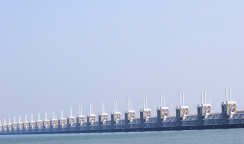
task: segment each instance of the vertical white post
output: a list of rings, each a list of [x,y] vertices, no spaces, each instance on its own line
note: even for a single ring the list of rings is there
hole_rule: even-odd
[[[72,115],[72,107],[70,107],[70,118]]]
[[[203,91],[201,91],[201,104],[203,104]]]
[[[45,112],[45,120],[47,120],[47,112]]]
[[[127,99],[129,100],[129,104],[128,102],[129,106],[128,105],[129,109],[130,111],[131,109],[131,99]]]
[[[1,123],[1,119],[0,122],[0,127],[2,124]]]
[[[21,115],[19,115],[19,124],[21,121]]]
[[[172,115],[172,101],[171,103],[171,117]]]
[[[225,95],[226,101],[228,101],[227,92],[227,88],[225,88]]]
[[[206,94],[206,90],[204,91],[205,97],[205,104],[207,104]]]
[[[146,110],[147,108],[147,97],[145,97],[146,99]]]
[[[101,113],[103,113],[103,103],[101,103]]]
[[[81,114],[80,109],[80,105],[79,108],[79,116],[81,115],[80,112]]]
[[[130,109],[130,100],[129,99],[127,100],[128,106],[128,112]]]
[[[162,93],[160,96],[160,107],[162,107]]]
[[[231,101],[231,87],[229,87],[229,101]]]
[[[104,103],[102,103],[103,107],[103,113],[105,113],[105,110]]]
[[[104,104],[103,102],[103,113],[105,113],[105,109]]]
[[[184,94],[182,94],[182,106],[184,106]]]
[[[127,99],[128,109],[129,112],[129,99]]]
[[[40,113],[38,113],[38,120],[40,120]]]
[[[9,117],[9,124],[11,124],[11,119]]]
[[[55,119],[55,113],[56,112],[52,111],[52,119]]]
[[[33,121],[33,114],[31,114],[31,121]]]
[[[80,114],[82,117],[82,106],[80,106]]]
[[[144,107],[143,107],[145,110],[146,106],[146,97],[144,97]]]
[[[180,105],[181,107],[181,94],[179,94],[179,99]]]
[[[143,109],[146,109],[146,97],[144,97],[145,103],[145,108]]]
[[[92,111],[92,104],[90,105],[91,109],[90,107],[91,110],[91,114],[93,114]]]
[[[165,94],[163,95],[164,99],[163,102],[164,100],[164,108],[165,106]]]
[[[127,99],[129,100],[129,110],[131,110],[131,99]]]
[[[131,103],[129,98],[128,100],[129,104],[128,102],[129,105],[128,106],[129,110],[128,108],[129,111],[131,106],[130,103]]]
[[[92,115],[93,113],[93,105],[91,105],[92,111]]]
[[[132,103],[130,98],[130,110],[132,110]]]
[[[25,115],[25,122],[27,122],[27,115]]]
[[[91,114],[91,103],[90,105],[90,116]]]
[[[138,114],[140,118],[140,111]],[[139,107],[139,112],[140,110],[140,105]]]
[[[118,112],[117,101],[115,101],[115,112]]]
[[[145,97],[143,97],[143,109],[145,109]]]
[[[112,111],[113,112],[117,111],[115,109],[116,105],[115,107],[115,100],[114,102],[114,107]]]
[[[116,112],[115,107],[116,109],[115,100],[114,102],[114,109],[113,107],[112,112]]]

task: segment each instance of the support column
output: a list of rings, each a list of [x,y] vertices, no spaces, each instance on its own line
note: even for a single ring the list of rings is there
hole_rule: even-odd
[[[161,122],[163,117],[162,114],[162,109],[158,109],[157,112],[158,126],[160,129],[162,126],[162,122]]]
[[[125,129],[128,130],[129,128],[129,113],[127,111],[125,114]]]
[[[87,131],[90,131],[90,125],[91,125],[90,121],[90,117],[87,117]]]
[[[204,121],[203,123],[204,116],[203,106],[202,108],[202,106],[198,106],[197,108],[198,118],[199,126],[203,126]]]
[[[221,106],[223,118],[223,123],[224,125],[228,124],[228,112],[229,114],[228,104],[226,103],[222,104]]]
[[[140,111],[140,117],[141,127],[142,131],[144,129],[144,125],[145,119],[144,120],[145,115],[144,111]]]
[[[114,114],[111,114],[111,128],[112,130],[115,129],[115,119]]]
[[[103,124],[102,120],[102,116],[100,114],[98,119],[99,123],[99,130],[102,130],[102,124],[103,126],[102,122]]]
[[[176,112],[177,126],[177,127],[181,127],[182,123],[181,124],[182,116],[181,118],[182,113],[180,108],[178,108],[177,107]]]

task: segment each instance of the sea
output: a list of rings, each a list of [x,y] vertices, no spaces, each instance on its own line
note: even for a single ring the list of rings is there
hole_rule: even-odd
[[[84,143],[95,144],[120,144],[124,143],[128,144],[147,143],[155,143],[160,144],[158,143],[189,144],[202,144],[206,143],[211,144],[215,143],[218,144],[226,143],[231,144],[231,143],[236,144],[244,144],[244,128],[237,128],[233,129],[225,129],[203,130],[192,130],[170,131],[164,131],[142,132],[121,132],[99,133],[86,133],[64,134],[41,134],[19,135],[0,135],[0,143],[5,144],[80,144]]]

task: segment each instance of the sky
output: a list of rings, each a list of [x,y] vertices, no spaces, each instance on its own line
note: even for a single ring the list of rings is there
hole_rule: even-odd
[[[209,1],[172,1],[160,0],[150,1],[146,0],[122,1],[71,1],[57,0],[30,1],[2,0],[0,6],[0,120],[11,118],[13,123],[13,117],[21,115],[24,122],[24,115],[28,115],[28,122],[30,118],[30,114],[34,114],[34,120],[37,120],[37,114],[41,112],[41,119],[44,119],[44,113],[48,112],[48,118],[51,119],[52,111],[55,111],[56,118],[60,118],[60,111],[64,109],[64,117],[69,116],[69,108],[73,107],[73,115],[78,116],[79,106],[83,106],[83,115],[89,114],[89,105],[93,104],[94,114],[98,115],[101,111],[101,102],[105,103],[105,112],[109,114],[113,111],[113,101],[118,100],[118,108],[124,119],[124,112],[127,108],[127,99],[132,98],[132,107],[136,112],[136,117],[139,117],[139,109],[143,107],[143,96],[148,98],[148,106],[152,111],[152,116],[156,117],[156,110],[160,105],[160,94],[165,94],[166,106],[170,108],[170,116],[172,102],[172,115],[175,115],[175,109],[179,104],[179,94],[185,93],[185,105],[189,107],[189,114],[197,114],[197,105],[201,103],[201,91],[207,90],[207,103],[212,103],[212,112],[221,112],[221,104],[225,99],[225,87],[232,87],[232,100],[237,101],[237,110],[244,110],[244,1],[240,0],[232,1],[223,0]]]

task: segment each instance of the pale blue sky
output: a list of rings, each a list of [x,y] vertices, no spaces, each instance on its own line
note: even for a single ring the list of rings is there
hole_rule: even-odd
[[[69,108],[73,106],[73,114],[77,117],[79,104],[83,106],[83,114],[89,114],[89,104],[93,104],[95,114],[101,113],[101,103],[105,102],[105,111],[110,114],[113,108],[113,101],[118,99],[118,109],[124,117],[124,112],[127,108],[127,99],[131,97],[134,110],[138,111],[143,105],[142,97],[148,96],[148,107],[152,109],[152,115],[156,117],[156,109],[159,105],[159,97],[161,93],[166,95],[166,106],[170,107],[172,101],[173,115],[175,115],[175,107],[179,105],[178,94],[185,93],[185,104],[190,107],[190,114],[197,114],[196,106],[201,102],[200,92],[206,89],[208,103],[211,97],[213,112],[221,112],[221,102],[225,100],[224,87],[232,86],[232,99],[237,102],[237,110],[244,110],[244,1],[206,1],[202,2],[196,1],[150,1],[146,0],[138,1],[28,1],[16,1],[6,0],[0,2],[0,95],[1,99],[0,112],[0,120],[12,118],[21,114],[23,122],[26,113],[29,120],[31,113],[37,120],[37,113],[41,113],[42,120],[44,116],[44,112],[48,112],[48,118],[51,118],[51,112],[55,111],[57,117],[60,118],[60,110],[64,109],[64,116],[68,116]]]

